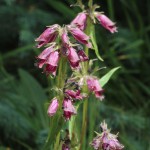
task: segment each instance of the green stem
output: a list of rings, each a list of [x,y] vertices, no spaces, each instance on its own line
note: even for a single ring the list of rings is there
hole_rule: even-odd
[[[59,102],[59,109],[55,115],[51,118],[50,123],[50,128],[49,132],[48,137],[43,150],[50,150],[50,146],[53,144],[55,145],[55,148],[56,150],[58,146],[59,148],[60,140],[60,130],[61,130],[64,123],[64,118],[62,116],[62,107],[63,97],[64,99],[63,95],[63,91],[59,92],[58,98]],[[66,58],[62,57],[60,59],[58,71],[57,82],[57,86],[59,90],[63,90],[64,84],[65,84],[66,74]],[[56,141],[55,144],[54,143],[54,141]]]
[[[87,125],[87,120],[88,106],[88,100],[87,98],[84,102],[83,107],[83,111],[82,126],[81,136],[80,143],[80,148],[78,149],[82,150],[83,148],[83,146],[85,142],[86,138],[85,139],[86,135]],[[87,35],[90,35],[91,27],[91,20],[89,17],[87,21],[87,26],[85,32]],[[89,68],[88,63],[89,62],[85,62],[84,71],[85,74],[89,73],[88,72],[88,66]],[[85,47],[85,52],[88,57],[89,55],[89,48],[87,47]],[[86,85],[83,89],[83,92],[87,93],[88,91]],[[92,4],[92,1],[89,1],[89,3],[91,2]]]

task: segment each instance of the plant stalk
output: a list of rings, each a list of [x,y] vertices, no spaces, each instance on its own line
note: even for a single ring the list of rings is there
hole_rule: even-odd
[[[79,150],[82,150],[83,148],[83,146],[85,142],[86,138],[87,122],[88,116],[87,118],[88,110],[88,99],[85,99],[83,106],[83,111],[82,126],[81,137],[80,142],[80,146]],[[85,30],[85,33],[88,35],[90,35],[91,27],[91,20],[89,17],[87,20],[87,26]],[[88,62],[85,62],[84,65],[84,73],[87,74],[88,74],[88,70],[89,66]],[[89,55],[89,48],[87,47],[85,47],[85,52],[88,57]],[[83,92],[88,93],[88,90],[86,85],[83,89]],[[89,3],[93,1],[90,0],[89,2]]]
[[[57,82],[57,86],[60,91],[58,95],[59,105],[59,109],[55,115],[55,116],[52,117],[50,123],[50,128],[47,140],[45,144],[44,150],[50,150],[50,147],[53,143],[55,146],[55,150],[58,146],[59,148],[60,142],[60,130],[61,130],[64,123],[64,118],[62,116],[62,105],[64,96],[63,95],[63,90],[62,92],[65,83],[66,73],[66,58],[62,57],[60,59],[58,71]],[[55,145],[54,143],[55,141]]]

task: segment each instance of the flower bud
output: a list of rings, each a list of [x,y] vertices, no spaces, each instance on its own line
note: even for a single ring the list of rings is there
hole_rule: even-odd
[[[84,97],[80,94],[80,90],[75,91],[71,90],[66,90],[65,93],[67,96],[73,99],[82,100]]]
[[[108,17],[103,14],[97,13],[95,13],[96,17],[103,27],[110,31],[111,33],[118,32],[117,30],[117,26],[116,28],[114,21],[113,23]]]
[[[63,45],[66,47],[70,46],[69,45],[69,39],[67,31],[64,29],[61,37]]]
[[[39,62],[38,63],[38,67],[41,68],[42,68],[45,63],[47,60],[50,54],[53,50],[54,47],[52,46],[50,47],[49,47],[42,51],[43,52],[39,54],[37,58]]]
[[[65,119],[68,120],[72,117],[71,116],[76,114],[76,110],[72,103],[73,102],[69,99],[65,98],[63,102],[63,106],[64,114]]]
[[[45,64],[46,64],[45,71],[47,74],[51,74],[50,73],[54,75],[55,77],[56,73],[57,67],[59,59],[59,55],[58,51],[53,51],[55,52],[51,52]]]
[[[79,50],[78,53],[78,55],[80,59],[80,61],[86,61],[90,59],[88,58],[83,50]]]
[[[87,83],[89,90],[94,92],[96,97],[97,98],[101,100],[105,99],[104,98],[104,96],[102,95],[104,91],[101,87],[99,82],[97,78],[92,77],[88,77],[87,79]]]
[[[56,113],[59,106],[58,100],[55,98],[54,98],[48,108],[48,111],[47,112],[49,116],[52,116],[56,114],[54,113]]]
[[[59,27],[59,25],[55,24],[55,25],[48,27],[35,41],[39,42],[37,48],[39,48],[45,45],[46,44],[47,44],[54,41],[56,38],[58,34],[57,31]]]
[[[80,60],[76,51],[73,47],[69,47],[68,49],[69,53],[68,55],[68,59],[72,68],[74,69],[79,68],[79,62]]]
[[[74,37],[75,39],[81,43],[86,45],[87,47],[91,48],[92,46],[90,42],[89,41],[90,37],[88,36],[82,31],[78,28],[76,27],[74,27],[71,25],[66,26],[68,27],[68,29]]]
[[[71,25],[76,25],[79,29],[83,31],[84,30],[86,26],[87,14],[84,12],[80,12],[82,13],[79,13],[76,17],[71,23]]]

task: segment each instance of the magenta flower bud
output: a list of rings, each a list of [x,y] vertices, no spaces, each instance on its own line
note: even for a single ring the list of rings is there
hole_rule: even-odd
[[[58,51],[54,51],[52,52],[51,52],[45,64],[46,64],[45,71],[47,74],[51,74],[50,73],[54,75],[55,77],[56,73],[57,67],[59,59],[59,55]]]
[[[55,25],[48,27],[35,41],[39,42],[38,46],[37,47],[39,48],[48,43],[53,42],[56,38],[58,34],[58,31],[57,33],[59,26],[60,25],[55,24]]]
[[[107,124],[105,122],[101,124],[102,130],[103,132],[102,133],[97,135],[90,144],[95,150],[101,149],[104,150],[122,150],[124,147],[122,144],[121,145],[117,139],[117,135],[111,134],[109,129],[107,129]]]
[[[83,31],[84,30],[86,26],[87,14],[84,12],[80,12],[82,13],[79,13],[76,17],[71,23],[71,25],[76,25],[79,29]]]
[[[47,112],[49,116],[52,116],[56,114],[54,113],[56,113],[59,106],[58,100],[55,98],[54,98],[48,108],[48,111]]]
[[[78,100],[82,100],[84,97],[80,94],[80,90],[75,91],[71,90],[66,90],[65,93],[69,98],[77,99]]]
[[[102,96],[104,90],[102,89],[99,82],[97,78],[92,77],[88,77],[87,79],[87,83],[89,90],[94,92],[96,97],[97,98],[101,100],[105,99],[104,98],[103,94]]]
[[[66,47],[70,46],[69,45],[69,39],[67,31],[64,29],[61,37],[63,45]]]
[[[62,145],[62,150],[70,150],[69,146],[65,144]]]
[[[74,37],[75,39],[81,43],[86,45],[87,47],[91,48],[92,46],[90,42],[89,41],[90,37],[89,39],[89,36],[88,36],[82,31],[78,28],[76,27],[74,27],[70,25],[66,26],[68,27],[68,29]]]
[[[68,55],[68,59],[72,68],[75,68],[73,69],[79,68],[79,62],[80,60],[76,51],[73,47],[69,47],[68,49],[69,53]]]
[[[88,58],[83,50],[79,50],[78,53],[78,55],[80,59],[80,61],[86,61],[90,59]]]
[[[113,23],[108,17],[104,15],[99,13],[95,13],[96,17],[103,27],[110,31],[111,33],[118,32],[117,30],[117,26],[116,28],[114,21]]]
[[[76,110],[73,105],[71,100],[66,98],[65,98],[63,102],[63,106],[64,114],[65,119],[68,120],[72,117],[71,116],[76,114]]]
[[[42,68],[45,63],[47,60],[51,52],[53,51],[54,47],[55,46],[51,46],[49,47],[42,51],[43,52],[39,54],[37,58],[39,62],[37,63],[39,68]]]

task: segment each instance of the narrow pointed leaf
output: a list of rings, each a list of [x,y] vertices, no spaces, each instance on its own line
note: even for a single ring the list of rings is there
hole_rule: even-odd
[[[100,56],[97,44],[96,39],[95,33],[95,29],[94,26],[90,28],[92,29],[91,32],[90,37],[93,45],[94,47],[95,52],[97,57],[98,57],[99,60],[103,61],[102,57]]]
[[[111,77],[120,67],[117,67],[111,70],[99,80],[100,84],[102,87],[108,82]]]

